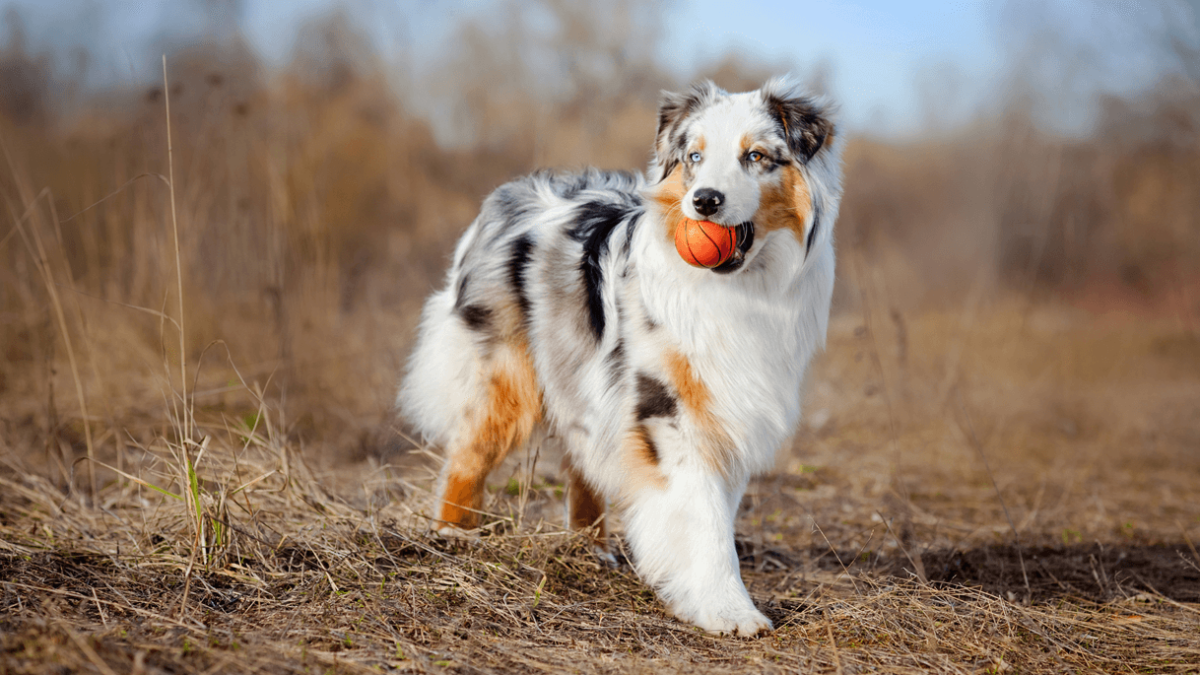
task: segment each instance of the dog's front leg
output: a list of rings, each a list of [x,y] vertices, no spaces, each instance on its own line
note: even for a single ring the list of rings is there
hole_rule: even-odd
[[[741,578],[734,542],[734,521],[737,505],[745,488],[745,480],[731,480],[697,467],[678,467],[668,473],[665,486],[640,490],[625,512],[626,531],[640,576],[655,588],[663,602],[676,617],[713,633],[752,636],[772,628],[772,623],[754,606]]]

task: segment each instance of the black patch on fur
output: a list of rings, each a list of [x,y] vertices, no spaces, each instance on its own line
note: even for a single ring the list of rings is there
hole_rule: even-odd
[[[627,204],[598,201],[590,201],[579,206],[576,212],[575,226],[566,233],[573,239],[581,243],[583,250],[580,267],[587,298],[590,325],[597,341],[601,341],[606,323],[603,304],[602,288],[603,284],[602,259],[607,255],[611,233],[636,208]]]
[[[528,325],[531,309],[531,303],[526,290],[526,272],[531,261],[531,255],[534,244],[532,237],[528,234],[523,234],[513,242],[508,266],[509,280],[512,285],[522,317],[522,322]]]
[[[677,403],[665,384],[658,380],[640,372],[637,375],[637,390],[638,400],[636,408],[636,419],[640,422],[652,417],[674,417],[677,412]]]
[[[625,239],[622,246],[621,255],[627,261],[631,254],[632,241],[637,224],[642,214],[639,212],[633,215],[629,220],[626,226]],[[623,272],[623,277],[628,271],[628,265]]]
[[[492,319],[492,310],[486,307],[475,304],[471,304],[458,307],[457,312],[469,329],[479,332],[487,332],[490,327]]]
[[[813,222],[806,240],[806,257],[810,251],[811,252],[820,223],[822,212],[819,203],[814,202],[813,208],[814,210]]]
[[[768,112],[775,121],[781,136],[788,144],[793,153],[805,163],[818,152],[827,138],[834,130],[833,124],[822,115],[822,110],[811,100],[805,97],[785,98],[768,94],[765,99]]]

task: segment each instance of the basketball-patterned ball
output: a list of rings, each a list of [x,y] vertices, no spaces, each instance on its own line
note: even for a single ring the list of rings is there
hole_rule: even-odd
[[[717,267],[730,259],[737,245],[737,235],[734,228],[726,227],[707,221],[699,221],[683,218],[675,230],[675,244],[678,253],[686,262],[694,266],[706,268]]]

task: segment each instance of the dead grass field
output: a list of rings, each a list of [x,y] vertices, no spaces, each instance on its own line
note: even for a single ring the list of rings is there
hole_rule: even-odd
[[[144,447],[127,446],[119,459],[128,478],[103,470],[94,501],[71,495],[20,446],[0,450],[0,670],[7,672],[623,672],[1197,672],[1200,659],[1200,425],[1200,341],[1174,323],[1098,317],[1065,307],[1032,306],[1017,300],[904,319],[845,311],[834,321],[829,348],[811,379],[806,425],[773,474],[753,482],[738,524],[744,575],[755,599],[778,625],[774,634],[753,641],[712,637],[668,618],[628,564],[609,570],[590,554],[585,540],[561,530],[561,490],[554,447],[511,460],[493,476],[486,534],[473,541],[442,540],[425,531],[433,457],[401,440],[355,462],[316,455],[278,425],[273,403],[241,390],[242,409],[196,411],[196,445],[181,445],[168,433]],[[180,496],[166,497],[140,480]]]

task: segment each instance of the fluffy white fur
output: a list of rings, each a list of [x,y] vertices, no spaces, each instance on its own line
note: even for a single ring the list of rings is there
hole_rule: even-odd
[[[754,635],[772,626],[756,608],[741,579],[734,544],[734,518],[751,474],[768,470],[800,421],[802,382],[808,363],[825,339],[834,274],[833,227],[840,199],[840,144],[824,106],[780,79],[757,91],[731,95],[706,82],[683,94],[664,94],[650,178],[625,173],[537,174],[497,189],[459,242],[445,287],[429,298],[399,400],[404,412],[428,439],[447,448],[447,461],[439,486],[439,525],[446,529],[476,525],[486,473],[538,431],[563,438],[572,479],[569,506],[588,518],[609,503],[619,508],[636,569],[676,617],[713,632]],[[753,232],[753,244],[738,251],[734,261],[717,271],[689,266],[676,251],[671,234],[680,214],[709,221]],[[719,212],[699,214],[692,199],[702,187],[723,193]]]

